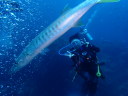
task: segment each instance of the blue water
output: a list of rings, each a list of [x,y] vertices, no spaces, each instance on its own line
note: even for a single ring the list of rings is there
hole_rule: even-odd
[[[79,31],[79,27],[70,29],[66,34],[57,40],[47,48],[46,53],[43,52],[38,56],[27,66],[22,69],[18,72],[14,74],[10,74],[10,67],[14,64],[15,60],[30,41],[45,28],[61,15],[63,9],[66,4],[69,4],[72,8],[84,0],[20,0],[15,0],[20,3],[24,11],[15,13],[14,12],[15,16],[9,15],[5,18],[0,18],[0,78],[0,96],[80,96],[80,92],[82,84],[81,78],[77,77],[73,83],[72,79],[75,73],[72,67],[72,61],[68,57],[60,56],[57,51],[64,46],[68,44],[68,38],[72,35]],[[99,80],[99,83],[96,96],[128,96],[128,72],[127,68],[128,66],[127,62],[128,52],[128,26],[127,28],[128,22],[128,0],[121,0],[121,2],[117,3],[98,4],[91,9],[87,14],[83,16],[82,20],[85,25],[88,24],[87,28],[90,33],[94,39],[93,43],[97,46],[100,47],[101,51],[98,55],[99,59],[106,62],[106,63],[102,68],[106,78],[105,80]],[[91,19],[91,22],[88,20]]]

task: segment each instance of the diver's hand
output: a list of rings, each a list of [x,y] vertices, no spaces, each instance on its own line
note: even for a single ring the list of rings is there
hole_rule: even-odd
[[[68,56],[70,58],[74,56],[74,54],[73,54],[69,51],[68,50],[66,54],[65,52],[65,56]]]

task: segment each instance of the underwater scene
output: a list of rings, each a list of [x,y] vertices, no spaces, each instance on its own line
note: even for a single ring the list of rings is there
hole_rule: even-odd
[[[128,0],[0,0],[0,96],[128,96],[128,40]]]

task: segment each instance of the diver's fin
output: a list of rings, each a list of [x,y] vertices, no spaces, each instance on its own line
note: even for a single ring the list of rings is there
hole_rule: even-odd
[[[121,0],[100,0],[99,3],[103,3],[112,2],[119,2]]]

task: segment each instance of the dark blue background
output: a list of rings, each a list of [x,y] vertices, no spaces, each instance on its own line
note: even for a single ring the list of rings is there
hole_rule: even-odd
[[[57,40],[52,44],[48,48],[49,50],[46,55],[40,54],[27,66],[15,74],[9,74],[9,71],[16,58],[30,41],[45,28],[61,15],[61,13],[65,5],[68,4],[72,7],[76,6],[78,4],[84,0],[33,0],[29,3],[25,1],[21,1],[23,6],[24,10],[21,14],[16,14],[18,18],[25,20],[21,22],[17,22],[11,18],[12,23],[19,23],[16,27],[15,26],[11,32],[12,39],[8,39],[12,42],[11,48],[7,43],[9,42],[0,42],[0,45],[7,44],[7,47],[5,48],[1,46],[0,52],[5,55],[0,55],[1,73],[0,76],[0,96],[79,96],[81,88],[82,82],[81,78],[77,77],[73,83],[72,79],[75,73],[73,70],[71,60],[67,57],[65,57],[58,55],[58,50],[64,46],[68,44],[68,38],[73,34],[79,31],[79,28],[73,28],[70,30],[63,36]],[[89,19],[92,19],[88,26],[88,31],[90,32],[94,39],[93,43],[97,46],[101,48],[101,52],[98,54],[99,60],[107,62],[102,68],[106,78],[105,80],[99,80],[99,84],[97,92],[97,96],[128,96],[128,72],[127,67],[128,67],[127,63],[128,51],[128,27],[127,29],[128,21],[128,1],[124,0],[120,0],[122,1],[118,3],[114,3],[98,4],[91,9],[82,19],[83,23],[86,25]],[[10,32],[7,28],[4,32],[4,27],[2,22],[0,28],[2,28],[0,33],[7,36]],[[97,11],[93,18],[90,18],[94,11]],[[5,21],[0,19],[1,21],[5,22]]]

